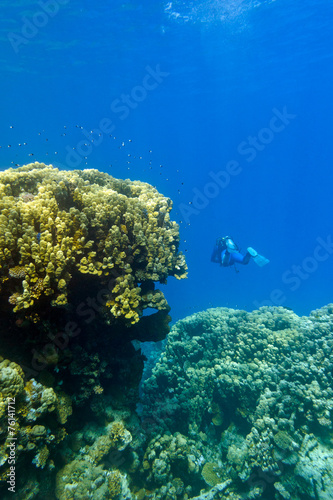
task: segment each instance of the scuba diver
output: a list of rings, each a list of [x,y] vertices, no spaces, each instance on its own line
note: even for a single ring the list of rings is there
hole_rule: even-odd
[[[241,264],[245,265],[249,263],[251,257],[257,265],[261,267],[269,263],[269,260],[264,257],[260,255],[251,247],[247,247],[247,253],[244,255],[241,254],[237,245],[233,241],[231,237],[227,236],[216,239],[217,240],[211,257],[211,261],[215,263],[220,263],[221,266],[226,267],[231,266],[235,264]]]

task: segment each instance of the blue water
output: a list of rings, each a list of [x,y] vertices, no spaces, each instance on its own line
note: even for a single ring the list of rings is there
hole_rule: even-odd
[[[212,306],[228,306],[251,310],[262,304],[283,305],[302,315],[332,301],[333,248],[329,245],[332,232],[332,153],[333,3],[315,0],[155,2],[117,1],[93,2],[72,0],[34,2],[22,0],[13,6],[9,1],[2,1],[0,93],[0,169],[36,161],[50,163],[65,169],[97,168],[118,177],[147,181],[174,201],[172,218],[180,223],[181,249],[186,255],[189,271],[188,279],[180,282],[171,277],[162,288],[171,306],[173,320]],[[216,238],[228,234],[232,236],[244,252],[249,245],[271,260],[268,266],[259,269],[252,261],[247,267],[224,269],[210,262],[210,255]]]

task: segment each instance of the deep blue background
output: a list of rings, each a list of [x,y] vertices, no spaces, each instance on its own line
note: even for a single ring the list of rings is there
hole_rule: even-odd
[[[0,169],[37,160],[68,169],[75,167],[68,159],[68,151],[85,138],[82,131],[97,129],[103,117],[112,120],[115,129],[111,137],[106,133],[76,168],[97,168],[118,177],[148,181],[173,200],[172,218],[180,222],[181,248],[186,254],[189,270],[188,280],[180,282],[171,277],[163,289],[171,306],[174,320],[207,307],[224,306],[252,309],[258,304],[273,297],[277,303],[292,308],[301,315],[332,301],[333,254],[320,262],[313,258],[318,238],[325,240],[332,234],[332,154],[333,6],[329,2],[313,0],[159,2],[155,1],[104,1],[97,6],[91,1],[54,1],[56,13],[52,16],[41,13],[47,2],[20,1],[16,7],[2,1],[0,92]],[[249,244],[271,260],[268,266],[259,269],[253,262],[236,272],[210,263],[210,254],[216,237],[231,234],[244,251]],[[208,172],[221,172],[231,160],[237,161],[241,171],[196,214],[184,218],[184,207],[193,208],[194,192],[203,193],[211,179]],[[112,103],[142,84],[148,67],[155,68],[169,74],[122,120],[121,113],[112,111]],[[268,127],[276,109],[282,112],[284,107],[295,117],[260,150],[253,161],[238,152],[239,145]],[[287,271],[292,278],[292,266],[301,266],[302,277],[295,291],[281,278]]]

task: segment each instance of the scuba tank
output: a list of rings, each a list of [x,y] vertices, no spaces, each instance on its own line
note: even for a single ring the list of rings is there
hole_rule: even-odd
[[[223,252],[223,250],[227,250],[230,253],[239,251],[239,249],[230,236],[225,236],[227,237],[218,238],[216,242],[216,244]]]
[[[239,249],[237,245],[234,242],[231,237],[228,236],[224,238],[225,242],[225,244],[226,250],[230,253],[239,251]]]

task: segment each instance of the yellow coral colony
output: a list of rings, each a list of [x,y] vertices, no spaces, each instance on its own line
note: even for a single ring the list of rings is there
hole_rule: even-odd
[[[105,295],[105,305],[112,317],[125,319],[129,323],[136,323],[145,307],[167,309],[168,305],[161,292],[151,287],[143,293],[139,285],[144,282],[166,282],[167,276],[174,276],[179,279],[186,277],[187,268],[184,257],[178,250],[179,240],[179,227],[168,217],[173,204],[149,184],[138,181],[119,180],[96,170],[72,171],[61,171],[51,165],[35,163],[15,169],[9,169],[0,173],[0,294],[8,300],[15,312],[19,311],[27,317],[36,317],[42,304],[66,305],[72,275],[76,272],[95,276],[108,291]]]

